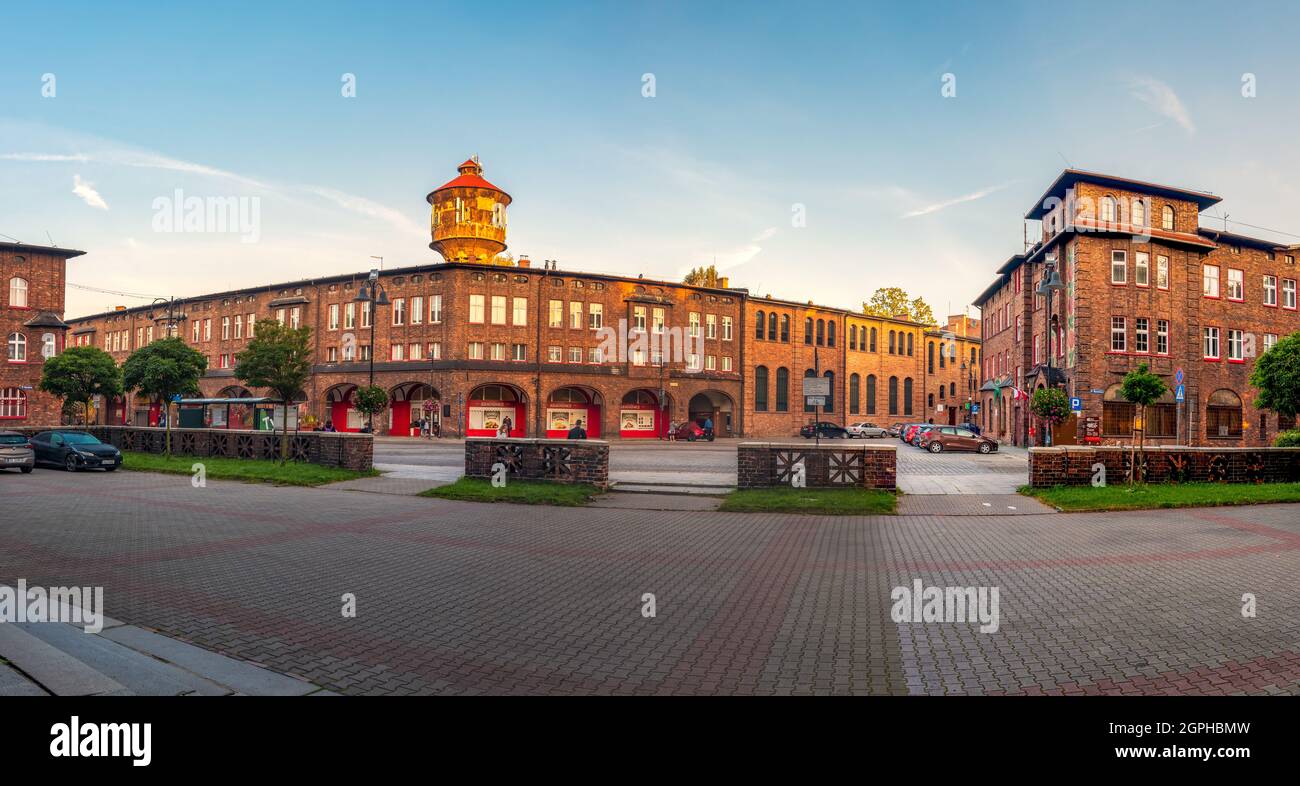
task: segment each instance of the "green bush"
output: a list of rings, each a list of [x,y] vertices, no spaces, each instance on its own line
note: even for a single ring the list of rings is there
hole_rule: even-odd
[[[1293,429],[1278,434],[1274,442],[1274,447],[1300,447],[1300,430]]]

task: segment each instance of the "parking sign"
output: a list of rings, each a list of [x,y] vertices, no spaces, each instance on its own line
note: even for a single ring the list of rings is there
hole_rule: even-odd
[[[1071,411],[1076,412],[1080,412],[1082,409],[1082,402],[1080,397],[1070,397],[1070,403]]]

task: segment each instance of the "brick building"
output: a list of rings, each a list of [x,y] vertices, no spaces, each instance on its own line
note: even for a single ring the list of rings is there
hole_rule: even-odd
[[[1015,394],[1055,384],[1082,401],[1082,412],[1054,432],[1056,442],[1120,442],[1129,440],[1136,409],[1118,394],[1121,377],[1142,362],[1163,378],[1172,391],[1148,413],[1144,430],[1150,443],[1236,446],[1267,445],[1279,430],[1293,425],[1253,406],[1255,394],[1247,382],[1255,359],[1282,336],[1298,330],[1296,247],[1201,227],[1199,213],[1221,200],[1214,194],[1066,169],[1025,217],[1042,223],[1042,239],[1023,254],[1013,256],[997,270],[997,279],[973,301],[981,309],[985,350],[981,373],[981,422],[991,435],[1020,444],[1041,443],[1044,435],[1031,432],[1028,401]],[[1062,287],[1039,293],[1039,284],[1054,272]],[[1173,392],[1181,368],[1186,401],[1178,402]]]
[[[0,430],[9,425],[59,423],[61,401],[36,390],[42,376],[44,360],[63,350],[67,326],[63,321],[66,265],[68,259],[83,255],[81,251],[16,243],[0,243],[0,296],[4,297],[0,311],[0,334],[5,340],[4,362],[0,364]]]
[[[373,351],[374,383],[390,391],[391,403],[375,427],[378,433],[409,434],[412,419],[433,418],[443,434],[491,435],[509,418],[513,436],[562,435],[579,419],[592,437],[657,438],[673,422],[710,417],[719,436],[790,436],[814,416],[803,404],[801,378],[814,373],[832,379],[832,396],[821,418],[840,424],[865,420],[962,419],[955,410],[939,410],[967,387],[958,377],[979,341],[961,317],[941,331],[901,318],[868,317],[859,312],[752,296],[722,279],[714,286],[693,286],[638,277],[586,273],[504,257],[509,195],[485,179],[477,161],[463,163],[456,178],[430,193],[432,247],[446,261],[379,271],[373,283],[361,272],[186,298],[172,314],[155,307],[126,308],[70,321],[72,342],[101,345],[121,363],[136,349],[163,335],[168,324],[209,359],[209,370],[200,385],[206,398],[237,398],[259,395],[234,379],[235,355],[248,343],[255,320],[269,318],[312,327],[316,364],[302,396],[305,411],[346,431],[365,426],[350,402],[357,388],[368,384]],[[107,422],[156,423],[159,407],[155,402],[114,401],[101,414]],[[372,324],[368,302],[357,299],[363,291],[383,297]],[[927,346],[931,353],[954,352],[926,371]]]

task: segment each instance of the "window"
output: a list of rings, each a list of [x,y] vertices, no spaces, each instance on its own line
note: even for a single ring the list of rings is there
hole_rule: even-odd
[[[231,356],[224,353],[220,355],[219,362],[219,367],[222,369],[230,369],[230,364]]]
[[[688,335],[693,338],[700,336],[700,314],[697,312],[689,312],[688,319]]]
[[[374,303],[364,303],[361,309],[361,321],[360,326],[363,328],[367,328],[371,327],[371,323],[374,315]],[[283,324],[282,313],[281,314],[281,324]]]
[[[1102,222],[1111,223],[1116,221],[1117,211],[1117,202],[1113,197],[1107,196],[1102,199],[1100,206],[1100,218]]]
[[[869,352],[877,352],[877,329],[873,326],[870,330]]]
[[[243,319],[242,315],[236,315],[234,318],[234,339],[241,339],[243,332]],[[152,341],[152,337],[150,335],[150,342]]]
[[[328,308],[328,330],[338,330],[340,322],[339,320],[340,316],[339,304],[330,304]]]
[[[27,402],[26,393],[18,387],[7,387],[0,390],[0,419],[18,419],[25,418]]]
[[[512,360],[519,362],[523,362],[527,360],[526,344],[520,343],[514,343],[512,346]]]
[[[506,296],[491,296],[491,324],[496,325],[506,325]]]
[[[1142,227],[1146,225],[1146,203],[1144,199],[1134,199],[1131,203],[1131,225],[1137,227]]]
[[[393,361],[400,361],[404,360],[404,345],[400,344],[393,344],[390,348],[390,359]]]
[[[1218,360],[1220,356],[1219,343],[1219,328],[1215,327],[1205,327],[1203,330],[1203,355],[1206,360]]]
[[[527,324],[527,313],[528,309],[527,298],[521,297],[514,297],[512,301],[512,324],[516,326],[523,326]]]
[[[1229,268],[1227,272],[1227,296],[1229,300],[1240,302],[1244,300],[1244,274],[1242,270],[1233,269]]]
[[[805,345],[810,345],[813,343],[814,335],[814,320],[810,317],[805,318],[804,341]]]
[[[765,312],[761,310],[756,312],[755,329],[755,338],[758,340],[763,340],[765,336]]]
[[[356,303],[346,303],[344,310],[344,318],[343,327],[347,330],[351,330],[355,328],[356,322]]]
[[[369,361],[372,353],[372,348],[369,344],[360,346],[360,353],[359,360],[364,361]]]
[[[1203,293],[1204,297],[1219,298],[1219,267],[1214,265],[1203,265]]]
[[[579,347],[569,347],[568,360],[571,363],[582,363],[582,349]]]
[[[876,414],[876,389],[877,379],[875,375],[868,375],[866,379],[866,414]]]
[[[827,346],[834,347],[836,339],[836,323],[832,320],[827,322]],[[901,334],[900,336],[900,355],[901,353]]]
[[[442,321],[442,295],[438,294],[430,296],[430,322],[434,324],[440,324]]]
[[[898,399],[899,389],[897,377],[891,376],[888,381],[888,414],[893,415],[898,415]]]
[[[1111,352],[1126,352],[1126,317],[1112,317],[1111,324]]]
[[[889,354],[896,354],[896,331],[890,329],[889,333],[888,350]]]
[[[1277,334],[1265,334],[1263,344],[1265,352],[1269,351],[1277,342],[1278,338]]]
[[[1172,206],[1166,204],[1162,210],[1162,218],[1161,225],[1163,230],[1172,231],[1175,229],[1175,212]]]
[[[230,321],[229,317],[223,317],[221,323],[221,341],[229,340],[230,336]]]
[[[849,327],[849,338],[848,349],[853,350],[858,350],[858,337],[857,339],[858,331],[857,326],[851,324]]]
[[[732,363],[732,356],[723,356],[721,359],[721,370],[725,372],[729,372],[733,370]],[[662,361],[661,358],[657,358],[654,365],[660,365]]]
[[[1145,252],[1135,252],[1135,285],[1143,287],[1149,286],[1149,255]]]
[[[1263,303],[1267,306],[1277,306],[1277,277],[1270,275],[1263,275]]]
[[[903,403],[904,415],[913,415],[913,379],[909,377],[903,380]]]
[[[24,334],[16,332],[9,334],[7,343],[8,351],[8,360],[14,362],[26,362],[27,356],[26,350],[27,342],[26,338]]]
[[[733,321],[731,316],[722,316],[722,340],[727,341],[733,340]],[[655,309],[657,321],[657,332],[662,332],[662,321],[663,309]]]
[[[28,282],[24,279],[20,277],[14,277],[10,279],[9,296],[9,306],[16,307],[26,308],[28,305]]]
[[[665,329],[665,308],[656,307],[652,309],[652,329],[655,334],[663,334]],[[730,339],[730,318],[727,318],[724,324],[727,339]]]
[[[212,332],[212,322],[211,318],[204,319],[203,332],[203,341],[207,342],[211,340]]]
[[[1227,334],[1228,361],[1232,362],[1244,362],[1243,330],[1237,329],[1228,329]]]
[[[485,316],[485,296],[481,295],[471,294],[469,305],[469,323],[483,323]]]
[[[645,306],[633,306],[633,315],[632,330],[644,332],[647,327],[647,311]]]
[[[850,375],[849,386],[849,414],[860,414],[860,376],[855,373]]]
[[[327,363],[333,363],[337,362],[337,347],[331,346],[327,348],[327,352],[326,359]]]
[[[430,359],[437,360],[441,358],[441,342],[433,342],[429,344],[429,355]]]
[[[603,305],[599,303],[591,303],[589,306],[589,327],[592,329],[600,329],[603,325]]]
[[[705,370],[712,371],[716,370],[716,357],[713,355],[705,355]]]
[[[762,412],[767,411],[768,405],[768,370],[766,366],[759,366],[755,368],[754,389],[754,403],[755,411]]]
[[[773,312],[768,314],[768,332],[767,336],[768,340],[775,341],[777,338],[777,315]],[[788,316],[786,319],[788,324]]]
[[[789,370],[783,366],[777,369],[776,375],[775,408],[777,412],[783,412],[788,411]]]
[[[1282,305],[1284,309],[1296,310],[1297,306],[1297,298],[1296,281],[1292,279],[1282,279]]]
[[[478,360],[484,359],[484,344],[481,342],[470,342],[468,346],[468,355],[469,359]]]
[[[1111,284],[1126,284],[1126,251],[1112,251],[1111,274]]]
[[[1241,399],[1234,391],[1221,389],[1212,393],[1207,400],[1206,413],[1206,437],[1211,438],[1240,438],[1242,434],[1242,410]]]
[[[582,328],[583,322],[583,302],[572,301],[569,303],[570,313],[570,322],[569,327],[572,329],[578,329]]]
[[[588,363],[597,364],[603,362],[601,350],[599,347],[593,347],[588,349]]]
[[[707,314],[705,326],[706,328],[706,339],[717,339],[717,318],[715,314]]]
[[[1157,256],[1157,264],[1156,283],[1158,288],[1167,290],[1169,287],[1169,258],[1165,256]]]
[[[295,306],[290,311],[290,327],[297,330],[301,324],[301,307]]]
[[[1138,353],[1145,353],[1149,352],[1149,322],[1148,318],[1140,317],[1135,319],[1135,344],[1134,351]]]
[[[409,344],[408,353],[408,360],[417,361],[422,359],[422,348],[421,344],[415,343]],[[412,316],[416,313],[413,309]]]
[[[550,300],[548,303],[548,327],[553,328],[563,328],[563,301],[559,300]]]
[[[1102,434],[1108,436],[1115,436],[1128,437],[1132,436],[1136,406],[1122,398],[1121,385],[1117,383],[1109,387],[1103,396],[1102,409]]]
[[[553,363],[558,363],[562,362],[562,347],[554,345],[548,346],[547,357],[548,362]]]
[[[256,329],[255,314],[249,314],[247,318],[248,330],[248,335],[250,339],[254,337]]]
[[[780,341],[787,343],[790,341],[790,315],[782,315],[781,322],[781,326]]]
[[[423,324],[424,318],[424,298],[421,296],[416,296],[411,298],[410,315],[410,322],[414,325]]]
[[[489,347],[489,359],[495,361],[502,361],[506,360],[506,344],[502,342],[491,343]]]
[[[909,332],[907,335],[907,356],[913,356],[914,343],[913,338],[913,334]]]
[[[1157,320],[1157,333],[1156,352],[1163,355],[1169,353],[1169,322],[1166,320]]]

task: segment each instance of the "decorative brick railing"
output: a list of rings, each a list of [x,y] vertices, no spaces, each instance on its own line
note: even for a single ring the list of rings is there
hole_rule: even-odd
[[[172,451],[174,455],[276,460],[280,458],[281,432],[241,430],[174,428],[171,433]],[[366,434],[328,432],[292,432],[288,434],[290,459],[321,465],[364,471],[373,467],[373,436]],[[69,426],[65,429],[89,432],[98,439],[126,451],[162,453],[165,447],[165,428],[96,425],[87,427]],[[15,430],[31,435],[49,429],[23,428]]]
[[[1142,474],[1145,482],[1168,483],[1203,481],[1235,483],[1289,482],[1300,481],[1300,448],[1232,448],[1158,446],[1146,448]],[[1128,446],[1059,446],[1055,447],[1037,447],[1029,449],[1029,482],[1032,487],[1048,487],[1060,485],[1090,485],[1099,473],[1098,463],[1104,467],[1107,484],[1128,482],[1132,470],[1133,456]]]
[[[493,475],[492,467],[499,463],[505,467],[507,478],[568,483],[589,483],[604,489],[609,486],[609,443],[601,440],[575,440],[519,438],[470,438],[465,440],[465,474],[470,477],[489,478]]]
[[[896,486],[896,449],[893,445],[832,443],[828,444],[747,442],[738,445],[737,464],[738,484],[740,488],[790,486],[799,462],[803,464],[805,486],[814,488],[849,487],[894,490]]]

